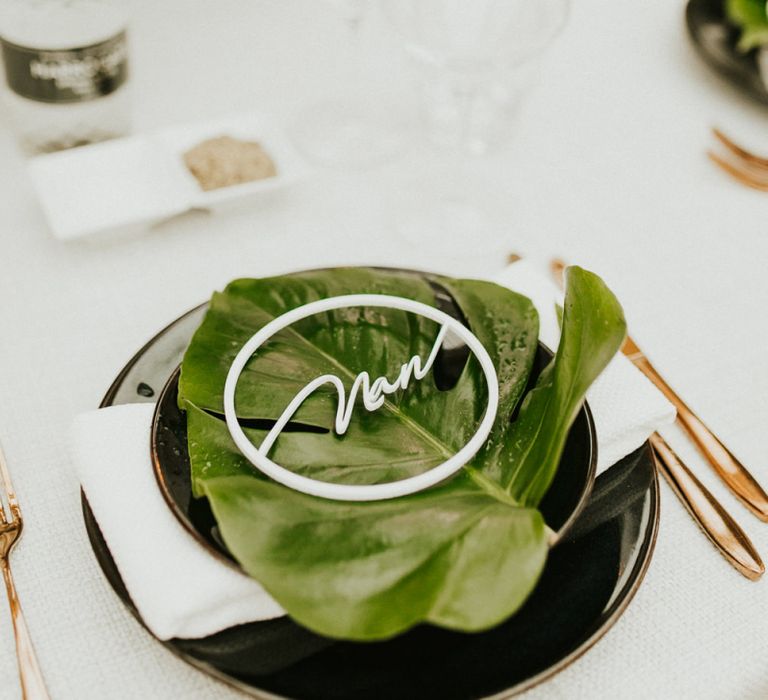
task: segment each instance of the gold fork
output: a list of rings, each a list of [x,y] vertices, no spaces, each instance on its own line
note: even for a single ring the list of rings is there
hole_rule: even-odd
[[[7,513],[0,495],[0,564],[5,582],[13,623],[22,693],[24,700],[48,700],[49,697],[17,594],[12,576],[9,559],[10,551],[21,536],[23,524],[21,512],[10,477],[1,444],[0,447],[0,481],[7,498]]]
[[[757,190],[768,192],[768,159],[756,155],[736,144],[721,131],[716,128],[712,128],[713,133],[716,138],[727,150],[731,155],[732,159],[725,158],[711,150],[707,152],[708,157],[723,170],[742,184]]]

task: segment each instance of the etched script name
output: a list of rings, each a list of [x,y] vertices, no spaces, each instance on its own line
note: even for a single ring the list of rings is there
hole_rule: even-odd
[[[418,355],[411,357],[409,361],[403,364],[395,380],[391,382],[384,376],[380,376],[372,381],[367,371],[361,371],[355,378],[350,389],[348,398],[343,382],[337,375],[329,374],[321,375],[307,384],[287,406],[258,448],[259,453],[266,456],[285,426],[308,396],[324,384],[333,384],[337,391],[338,401],[334,427],[336,434],[343,435],[349,427],[358,394],[361,394],[363,406],[370,412],[377,410],[384,404],[386,397],[398,391],[407,389],[412,379],[421,380],[428,374],[433,365],[449,328],[443,324],[424,364]]]

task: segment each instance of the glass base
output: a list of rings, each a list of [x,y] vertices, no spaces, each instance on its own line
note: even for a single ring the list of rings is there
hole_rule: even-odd
[[[366,168],[386,163],[402,152],[406,141],[405,130],[394,124],[389,124],[365,110],[340,102],[329,102],[310,108],[293,127],[292,136],[296,146],[307,159],[316,164],[334,168]]]

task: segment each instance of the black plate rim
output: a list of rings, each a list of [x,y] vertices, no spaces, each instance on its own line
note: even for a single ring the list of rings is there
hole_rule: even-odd
[[[486,696],[486,700],[500,700],[518,695],[553,677],[577,660],[595,645],[615,624],[632,601],[643,582],[653,557],[658,535],[660,516],[660,490],[658,472],[653,469],[649,503],[650,517],[649,526],[639,544],[641,552],[637,559],[620,595],[615,600],[611,612],[598,623],[593,631],[580,643],[578,647],[543,671],[497,694]],[[81,486],[80,497],[85,529],[94,555],[107,582],[128,611],[149,634],[178,658],[219,681],[250,696],[264,700],[291,700],[283,696],[274,694],[245,683],[184,652],[170,640],[162,640],[154,636],[143,620],[128,593],[113,561],[111,567],[106,560],[111,554],[84,491]],[[118,373],[99,404],[99,409],[111,406],[117,393],[127,376],[142,356],[166,333],[173,327],[200,310],[205,303],[193,308],[182,314],[151,337],[130,359]],[[113,568],[116,580],[109,575],[108,568]],[[647,450],[651,450],[649,441],[642,446]]]

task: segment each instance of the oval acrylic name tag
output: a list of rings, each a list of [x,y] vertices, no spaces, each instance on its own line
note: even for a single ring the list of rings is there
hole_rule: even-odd
[[[274,319],[253,335],[238,353],[229,370],[224,387],[224,414],[229,431],[237,447],[256,468],[276,481],[297,491],[331,500],[354,501],[384,500],[418,492],[434,485],[454,474],[475,455],[488,437],[497,412],[499,395],[497,375],[491,359],[481,342],[468,328],[447,314],[426,304],[402,297],[373,294],[357,294],[332,297],[302,305]],[[336,433],[343,434],[349,425],[357,396],[361,392],[363,405],[370,412],[382,406],[388,394],[407,388],[412,378],[420,380],[429,372],[448,331],[459,337],[477,358],[484,373],[488,389],[488,401],[484,415],[475,433],[461,449],[440,465],[415,476],[386,484],[356,485],[336,484],[317,480],[297,474],[277,464],[268,457],[269,451],[282,430],[306,398],[321,385],[330,384],[336,387],[339,399],[335,423]],[[403,365],[396,379],[390,382],[385,376],[372,380],[365,370],[357,375],[347,396],[342,380],[333,374],[322,375],[305,386],[288,405],[258,449],[247,437],[238,422],[235,407],[235,392],[239,378],[248,360],[273,335],[298,321],[318,313],[355,306],[390,308],[418,314],[442,325],[429,355],[424,361],[416,355]]]

